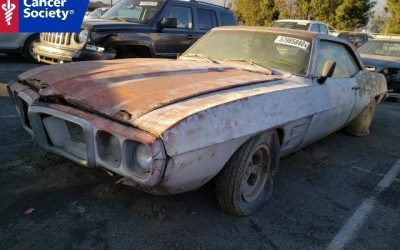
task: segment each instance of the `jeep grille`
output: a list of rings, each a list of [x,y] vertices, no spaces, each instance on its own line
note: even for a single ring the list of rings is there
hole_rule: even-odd
[[[41,42],[46,43],[52,44],[59,45],[67,46],[71,44],[71,40],[73,39],[74,33],[41,33],[40,38]]]

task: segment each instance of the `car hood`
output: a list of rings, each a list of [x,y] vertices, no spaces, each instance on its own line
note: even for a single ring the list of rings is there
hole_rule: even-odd
[[[377,55],[361,54],[362,62],[363,60],[364,65],[370,66],[374,66],[380,68],[378,69],[382,69],[386,67],[397,66],[395,67],[400,67],[400,57],[382,56]]]
[[[137,30],[149,29],[151,28],[149,25],[136,23],[119,21],[117,20],[94,19],[87,19],[83,21],[82,27],[86,27],[92,31],[104,31],[112,29],[113,30],[133,30],[131,29]]]
[[[127,59],[123,60],[80,62],[63,65],[52,65],[34,69],[20,75],[19,80],[39,90],[40,97],[52,97],[77,107],[133,125],[135,120],[152,111],[178,102],[208,94],[233,88],[265,82],[279,79],[279,77],[247,71],[227,66],[205,62],[156,59]]]

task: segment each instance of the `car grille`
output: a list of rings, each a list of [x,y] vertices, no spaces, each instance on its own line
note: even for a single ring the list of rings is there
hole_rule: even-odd
[[[67,152],[77,157],[82,160],[87,160],[87,147],[85,138],[85,134],[84,130],[82,126],[64,119],[52,116],[42,116],[43,123],[50,145],[55,148],[62,151]]]
[[[79,142],[85,143],[85,140],[83,128],[79,125],[68,121],[66,121],[66,124],[68,129],[70,133],[71,139],[75,140]]]
[[[40,38],[41,42],[46,43],[66,46],[71,45],[71,42],[73,38],[73,33],[41,33]]]

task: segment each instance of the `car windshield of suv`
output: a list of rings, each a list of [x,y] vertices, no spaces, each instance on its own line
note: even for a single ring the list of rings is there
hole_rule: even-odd
[[[99,8],[95,10],[88,15],[88,18],[93,19],[99,18],[109,9],[107,8]]]
[[[155,15],[161,7],[164,1],[151,1],[129,0],[121,0],[102,16],[103,19],[114,20],[126,21],[130,22],[141,23],[143,24],[149,22]]]
[[[221,64],[228,63],[234,63],[240,65],[252,66],[255,70],[263,68],[272,71],[278,71],[296,74],[305,75],[308,68],[310,58],[312,42],[310,38],[294,35],[290,35],[260,31],[234,30],[213,30],[201,39],[184,53],[180,58],[184,60],[203,60]]]
[[[358,49],[359,53],[363,54],[378,55],[387,56],[400,57],[400,42],[396,41],[369,41],[363,45]]]
[[[303,30],[308,30],[310,26],[310,23],[308,22],[303,22],[299,21],[299,22],[294,21],[288,22],[281,21],[279,22],[274,22],[271,27],[282,28],[292,29]]]

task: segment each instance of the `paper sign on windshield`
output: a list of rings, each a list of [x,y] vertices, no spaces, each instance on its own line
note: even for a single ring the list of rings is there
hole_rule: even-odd
[[[309,47],[310,43],[306,41],[303,40],[290,37],[282,36],[278,36],[275,41],[275,43],[280,44],[282,44],[297,47],[302,49],[306,49]]]

